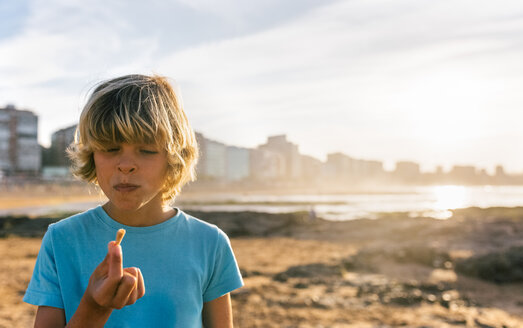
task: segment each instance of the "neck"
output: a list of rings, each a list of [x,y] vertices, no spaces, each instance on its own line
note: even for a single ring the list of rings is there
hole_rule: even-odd
[[[111,218],[120,223],[129,226],[142,227],[155,225],[163,222],[174,216],[176,212],[172,207],[162,203],[158,206],[144,206],[138,209],[128,210],[116,208],[110,201],[103,205],[103,209]]]

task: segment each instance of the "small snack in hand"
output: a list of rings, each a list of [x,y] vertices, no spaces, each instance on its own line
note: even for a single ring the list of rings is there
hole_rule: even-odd
[[[116,245],[120,245],[121,242],[126,232],[126,230],[124,229],[119,229],[117,232],[117,233],[115,241],[116,241]]]

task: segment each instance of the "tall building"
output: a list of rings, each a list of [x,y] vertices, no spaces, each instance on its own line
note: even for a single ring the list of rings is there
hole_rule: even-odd
[[[354,159],[342,153],[338,152],[336,153],[332,153],[327,155],[327,161],[324,166],[324,170],[323,175],[328,179],[337,180],[335,181],[341,182],[341,180],[347,180],[351,175],[353,168],[354,163]]]
[[[260,182],[273,182],[286,176],[285,158],[279,153],[274,152],[267,150],[258,148],[250,150],[250,175],[253,180]]]
[[[504,168],[502,165],[497,165],[495,169],[495,176],[498,177],[505,177],[506,175]]]
[[[352,164],[352,168],[350,173],[352,177],[356,179],[363,180],[371,178],[380,178],[384,173],[383,167],[383,163],[379,161],[367,160],[354,160]]]
[[[302,159],[299,153],[297,145],[290,142],[286,140],[286,135],[277,135],[268,137],[267,143],[259,146],[258,149],[270,151],[276,153],[281,154],[285,161],[286,173],[286,177],[292,179],[300,179],[302,176]]]
[[[71,164],[66,154],[66,150],[70,144],[74,141],[74,136],[76,131],[77,125],[75,125],[59,130],[53,133],[51,138],[50,159],[50,166],[56,166],[67,167]]]
[[[451,171],[449,174],[453,181],[453,182],[461,184],[473,184],[477,181],[476,168],[473,166],[464,166],[457,165],[453,166]]]
[[[227,147],[225,144],[205,138],[201,133],[196,133],[196,137],[200,152],[200,157],[197,166],[197,175],[200,180],[222,180],[226,178],[227,164]]]
[[[322,162],[314,157],[307,155],[301,155],[302,165],[302,177],[305,181],[309,182],[313,182],[321,180],[322,166]]]
[[[240,181],[245,179],[250,176],[250,153],[249,149],[245,148],[238,147],[232,146],[227,146],[226,155],[226,179],[229,181]]]
[[[30,111],[17,109],[14,105],[8,105],[4,108],[0,108],[0,169],[8,174],[24,174],[35,175],[40,171],[41,165],[41,150],[38,141],[38,117]]]
[[[401,161],[396,163],[396,167],[394,173],[394,174],[401,182],[408,183],[413,183],[418,182],[421,173],[419,164],[414,162],[406,161]]]

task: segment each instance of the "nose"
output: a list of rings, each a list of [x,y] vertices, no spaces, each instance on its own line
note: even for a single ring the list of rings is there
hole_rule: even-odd
[[[137,170],[137,166],[136,163],[132,157],[132,156],[127,155],[123,154],[120,158],[118,162],[117,167],[119,171],[125,174],[128,174],[133,172]]]

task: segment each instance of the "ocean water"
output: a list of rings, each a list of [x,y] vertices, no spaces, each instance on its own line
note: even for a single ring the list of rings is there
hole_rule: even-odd
[[[435,186],[433,187],[421,187],[399,188],[376,192],[337,194],[298,194],[286,195],[254,194],[224,194],[206,195],[203,199],[199,196],[181,196],[175,206],[185,210],[218,211],[250,211],[274,213],[305,211],[314,211],[317,216],[331,220],[348,220],[360,218],[373,218],[382,212],[407,212],[414,216],[421,215],[442,219],[450,218],[452,209],[472,207],[510,207],[523,206],[523,186],[486,186],[476,187],[454,186]],[[100,204],[96,202],[84,202],[45,206],[29,207],[4,210],[0,210],[0,215],[15,214],[23,214],[36,216],[58,211],[82,211]]]
[[[348,220],[360,218],[375,218],[379,212],[407,212],[414,216],[421,215],[442,219],[450,218],[452,209],[472,207],[510,207],[523,206],[523,186],[487,186],[483,187],[447,186],[435,186],[433,187],[414,187],[375,192],[342,194],[302,195],[217,195],[200,202],[188,200],[181,204],[183,209],[191,209],[207,211],[253,211],[275,213],[313,210],[317,216],[331,220]]]

